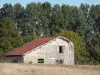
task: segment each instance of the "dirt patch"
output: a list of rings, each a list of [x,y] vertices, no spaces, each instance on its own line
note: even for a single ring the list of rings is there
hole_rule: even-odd
[[[0,75],[100,75],[100,66],[96,66],[82,65],[72,65],[74,66],[70,65],[49,65],[37,64],[31,65],[33,64],[16,64],[4,63],[0,63]]]

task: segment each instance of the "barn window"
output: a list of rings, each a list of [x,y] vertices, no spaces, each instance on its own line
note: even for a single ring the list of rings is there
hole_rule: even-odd
[[[44,59],[38,59],[38,63],[44,63]]]
[[[64,52],[63,48],[65,47],[63,46],[59,46],[59,53],[63,53]]]

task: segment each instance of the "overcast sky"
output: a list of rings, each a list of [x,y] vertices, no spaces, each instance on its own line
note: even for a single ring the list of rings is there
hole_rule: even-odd
[[[59,5],[65,4],[78,6],[82,3],[86,3],[91,5],[92,4],[97,5],[95,4],[100,4],[100,0],[0,0],[0,9],[3,5],[3,4],[7,3],[11,3],[13,5],[17,3],[19,3],[23,5],[25,8],[27,4],[33,2],[42,2],[42,3],[47,1],[51,3],[52,5],[57,4],[61,4]]]

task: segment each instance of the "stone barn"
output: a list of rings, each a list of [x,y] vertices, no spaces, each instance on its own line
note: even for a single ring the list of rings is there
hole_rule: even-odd
[[[54,37],[38,38],[36,39],[23,45],[18,48],[15,49],[10,52],[7,53],[7,62],[12,62],[25,63],[29,63],[33,64],[37,63],[52,64],[61,64],[74,65],[74,46],[73,42],[66,38],[61,36],[57,36],[59,37]]]

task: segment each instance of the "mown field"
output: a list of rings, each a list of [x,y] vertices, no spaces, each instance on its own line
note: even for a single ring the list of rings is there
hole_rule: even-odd
[[[72,66],[68,65],[49,65],[35,64],[34,65],[30,64],[18,64],[4,63],[0,63],[0,75],[100,75],[100,66],[96,66],[82,65],[76,65]]]

